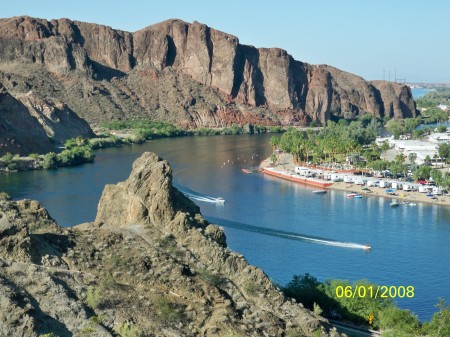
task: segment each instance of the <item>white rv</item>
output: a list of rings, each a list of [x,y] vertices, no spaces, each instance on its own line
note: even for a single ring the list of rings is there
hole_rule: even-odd
[[[403,185],[403,191],[411,191],[412,189],[412,185],[407,183],[406,183],[404,184]]]
[[[384,180],[380,180],[379,185],[379,187],[384,188],[390,187],[390,183]]]
[[[294,170],[295,170],[295,173],[305,177],[309,177],[313,176],[313,172],[310,168],[304,167],[296,166]]]

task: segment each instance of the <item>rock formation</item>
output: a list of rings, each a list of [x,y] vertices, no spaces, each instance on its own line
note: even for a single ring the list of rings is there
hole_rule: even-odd
[[[36,97],[31,91],[24,95],[11,96],[4,87],[0,84],[0,155],[8,152],[25,155],[31,153],[44,153],[49,152],[55,149],[55,145],[62,144],[65,140],[79,136],[86,137],[93,137],[94,135],[90,127],[87,122],[77,116],[72,110],[62,103],[58,102],[50,102]]]
[[[106,186],[100,201],[96,221],[65,229],[59,228],[37,201],[10,201],[0,197],[0,335],[33,337],[53,332],[60,337],[81,335],[98,336],[113,336],[113,332],[135,331],[137,336],[283,336],[287,334],[310,337],[315,331],[329,328],[325,320],[315,316],[301,305],[286,299],[261,270],[248,264],[244,257],[227,249],[225,237],[220,228],[204,221],[197,206],[172,186],[172,173],[169,164],[154,154],[144,153],[134,164],[130,177],[122,183]],[[339,336],[332,329],[329,336]]]
[[[191,24],[175,19],[162,22],[132,33],[125,32],[99,25],[63,19],[50,21],[26,17],[16,17],[8,19],[0,19],[0,80],[11,93],[20,93],[26,86],[45,98],[49,96],[57,98],[92,124],[113,119],[136,118],[151,118],[168,121],[187,127],[219,127],[233,124],[296,125],[317,121],[324,123],[333,116],[353,118],[364,113],[379,117],[388,116],[399,118],[415,116],[417,112],[409,89],[404,85],[379,81],[368,82],[357,76],[325,65],[312,65],[295,60],[284,50],[276,48],[258,48],[240,44],[238,38],[196,22]]]

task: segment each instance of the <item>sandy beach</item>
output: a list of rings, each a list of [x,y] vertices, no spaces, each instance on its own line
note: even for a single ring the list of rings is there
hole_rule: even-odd
[[[386,189],[384,188],[370,186],[360,185],[342,182],[334,182],[331,186],[327,187],[327,189],[339,190],[349,192],[347,193],[354,192],[359,193],[365,197],[379,197],[395,199],[400,203],[404,201],[407,201],[411,203],[424,203],[441,205],[446,206],[450,206],[450,196],[443,196],[445,195],[436,196],[437,199],[432,199],[431,197],[427,197],[425,193],[421,193],[413,191],[408,192],[400,190],[396,193],[398,195],[390,195],[386,193]],[[287,154],[280,154],[277,164],[274,168],[276,170],[283,171],[287,170],[294,171],[295,166],[291,155]],[[261,163],[260,167],[267,167],[271,166],[269,158]],[[389,181],[393,179],[385,179]]]

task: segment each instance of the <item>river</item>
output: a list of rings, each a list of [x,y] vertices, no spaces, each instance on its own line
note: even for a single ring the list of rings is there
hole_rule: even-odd
[[[144,151],[152,151],[169,160],[173,168],[175,184],[184,191],[196,194],[197,202],[206,218],[216,220],[224,228],[230,248],[243,254],[251,263],[260,267],[276,282],[284,285],[295,274],[309,273],[321,280],[336,278],[353,280],[366,279],[382,285],[415,286],[415,298],[398,300],[400,306],[411,310],[423,320],[428,320],[434,311],[439,296],[450,302],[450,269],[447,264],[450,259],[450,208],[433,205],[419,204],[415,207],[405,206],[391,208],[387,199],[372,197],[360,199],[347,199],[344,192],[332,191],[324,195],[315,195],[309,187],[259,174],[242,174],[241,167],[256,164],[271,152],[268,142],[270,135],[241,135],[235,136],[190,137],[162,139],[139,145],[134,145],[97,151],[95,163],[55,170],[22,172],[8,175],[0,175],[0,190],[7,192],[16,199],[27,198],[40,200],[62,227],[94,220],[98,201],[105,184],[121,182],[130,174],[132,162]],[[224,205],[209,202],[218,197],[223,197],[226,201]],[[365,252],[360,246],[370,242],[373,251]],[[285,231],[299,234],[282,235]]]

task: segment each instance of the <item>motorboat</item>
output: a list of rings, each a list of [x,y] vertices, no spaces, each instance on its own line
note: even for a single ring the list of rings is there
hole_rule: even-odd
[[[351,198],[360,198],[362,197],[361,194],[354,192],[352,192],[346,195],[348,196],[346,197]]]
[[[258,171],[258,168],[243,168],[241,169],[243,173],[248,174],[252,174]]]
[[[324,194],[328,192],[325,190],[313,190],[313,193],[316,194]]]
[[[390,207],[398,207],[400,204],[395,200],[390,203]]]
[[[216,203],[220,203],[221,204],[225,203],[225,199],[224,199],[220,197],[219,197],[217,198],[216,199]]]
[[[366,251],[371,250],[371,246],[368,244],[364,244],[364,248]]]

